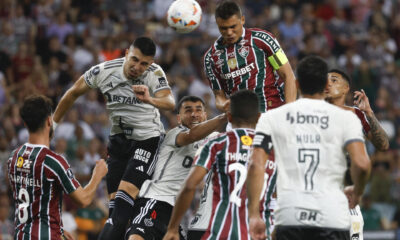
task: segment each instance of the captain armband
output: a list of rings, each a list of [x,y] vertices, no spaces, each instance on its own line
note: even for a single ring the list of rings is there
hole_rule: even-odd
[[[275,70],[277,70],[282,66],[288,62],[288,60],[285,54],[281,48],[276,52],[276,53],[268,57],[268,60],[274,69]]]
[[[253,147],[259,147],[265,150],[265,151],[269,155],[272,150],[273,146],[272,141],[272,139],[270,135],[268,135],[258,132],[255,136],[253,140]]]

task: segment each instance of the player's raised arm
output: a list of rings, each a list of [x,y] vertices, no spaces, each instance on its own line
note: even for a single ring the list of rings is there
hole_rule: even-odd
[[[59,123],[61,119],[74,103],[78,97],[84,94],[90,90],[89,86],[86,83],[84,79],[84,78],[83,74],[74,84],[63,96],[57,106],[53,116],[53,120],[55,123]]]
[[[191,170],[185,182],[183,187],[177,197],[177,198],[168,227],[167,233],[162,240],[179,240],[179,235],[178,231],[181,220],[185,213],[189,207],[194,197],[195,192],[198,186],[203,179],[207,172],[205,168],[198,166],[194,166]]]
[[[193,127],[188,131],[180,133],[177,137],[176,140],[176,144],[179,146],[184,146],[194,142],[202,139],[206,137],[218,128],[227,122],[227,116],[224,112],[224,114],[219,115],[212,119],[205,122],[200,123]]]
[[[367,135],[368,141],[369,139],[374,146],[374,147],[381,151],[385,151],[388,150],[389,146],[389,139],[385,131],[380,124],[375,115],[371,107],[370,108],[369,100],[364,91],[365,90],[360,90],[362,91],[355,91],[354,94],[354,104],[361,110],[365,113],[371,128]]]
[[[95,167],[93,171],[92,176],[90,181],[84,188],[80,187],[76,190],[70,194],[70,196],[74,201],[80,205],[80,207],[85,207],[89,205],[93,200],[94,199],[97,188],[100,183],[102,179],[106,174],[108,170],[105,162],[104,159],[100,159],[102,160],[97,161]]]
[[[164,89],[159,91],[154,94],[154,97],[150,96],[148,87],[144,85],[133,85],[132,88],[137,98],[143,102],[146,103],[150,104],[159,109],[166,110],[173,110],[175,107],[175,102],[174,98],[170,89]]]

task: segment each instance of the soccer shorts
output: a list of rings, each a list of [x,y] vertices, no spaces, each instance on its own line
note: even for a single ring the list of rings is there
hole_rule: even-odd
[[[140,189],[144,181],[151,178],[154,171],[156,162],[158,157],[158,154],[164,135],[147,139],[142,141],[138,141],[126,138],[124,134],[117,134],[109,137],[109,142],[107,147],[108,151],[108,157],[107,162],[108,168],[108,172],[106,176],[108,194],[116,192],[121,180],[123,180],[131,183]]]
[[[133,215],[134,216],[129,229],[128,230],[128,236],[136,234],[142,237],[147,240],[155,240],[162,239],[167,231],[167,229],[172,212],[173,206],[163,201],[159,201],[155,199],[149,198],[140,198],[135,201],[135,203]],[[180,228],[180,239],[185,239],[182,234],[182,230]]]
[[[350,235],[349,230],[327,228],[311,227],[301,226],[275,226],[276,232],[276,240],[305,240],[303,239],[311,240],[322,240],[320,239],[329,240],[350,240]]]
[[[201,240],[202,237],[206,231],[194,230],[189,230],[187,235],[187,239],[190,240]]]

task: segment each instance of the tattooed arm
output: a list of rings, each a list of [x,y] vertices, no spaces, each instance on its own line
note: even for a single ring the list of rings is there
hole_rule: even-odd
[[[360,91],[355,91],[354,100],[355,98],[354,103],[358,108],[364,112],[365,112],[367,119],[369,122],[371,129],[368,133],[367,136],[368,140],[374,145],[377,150],[383,151],[388,150],[389,146],[389,138],[377,119],[370,106],[368,98],[363,90]]]

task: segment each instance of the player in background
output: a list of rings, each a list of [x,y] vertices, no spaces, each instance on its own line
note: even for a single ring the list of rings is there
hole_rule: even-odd
[[[289,62],[284,52],[276,38],[269,32],[262,29],[254,28],[244,28],[245,18],[238,4],[233,1],[222,1],[217,7],[215,13],[216,22],[221,35],[204,55],[204,66],[205,72],[215,96],[216,103],[216,107],[220,110],[224,112],[228,111],[230,102],[228,97],[235,92],[242,89],[247,89],[253,91],[257,94],[259,102],[259,111],[263,113],[271,109],[277,108],[285,103],[291,102],[296,100],[297,91],[294,74]],[[272,225],[272,219],[274,200],[271,195],[274,191],[276,178],[275,176],[274,157],[271,153],[270,158],[272,168],[268,169],[269,185],[264,196],[265,202],[263,209],[265,213],[263,217],[267,222],[267,224]]]
[[[134,210],[134,215],[128,235],[130,240],[157,239],[161,239],[165,235],[177,194],[189,172],[196,152],[202,143],[203,139],[216,130],[226,124],[227,120],[226,114],[220,115],[212,119],[207,121],[207,115],[205,111],[205,105],[203,99],[193,96],[186,96],[181,99],[177,107],[178,111],[177,119],[180,125],[172,129],[167,133],[162,145],[152,180],[146,180],[141,188]]]
[[[317,239],[349,239],[350,220],[349,207],[353,208],[359,201],[370,174],[371,164],[365,148],[361,124],[357,117],[352,113],[337,107],[324,101],[324,91],[327,84],[328,66],[320,57],[305,57],[299,64],[297,70],[297,80],[303,97],[294,102],[268,112],[262,115],[257,124],[247,182],[249,202],[250,232],[253,239],[265,239],[265,224],[259,216],[259,207],[258,200],[264,180],[263,168],[270,152],[274,148],[278,170],[277,177],[277,190],[279,194],[275,218],[276,240]],[[354,181],[354,190],[348,201],[343,191],[344,174],[347,168],[346,157],[347,151],[351,160],[351,176]]]
[[[376,118],[370,106],[368,98],[363,90],[359,91],[355,91],[354,98],[354,102],[355,106],[349,106],[345,105],[347,96],[351,88],[351,78],[344,72],[337,69],[333,69],[328,72],[328,84],[325,92],[327,101],[337,106],[355,113],[360,120],[362,124],[364,136],[372,143],[377,150],[384,151],[389,148],[389,140],[387,135]],[[363,240],[363,227],[364,223],[359,204],[356,207],[350,210],[351,220],[350,237],[356,239]],[[346,173],[346,185],[351,185],[352,183],[350,178]],[[345,194],[353,190],[352,186],[350,186],[345,188]]]
[[[215,13],[216,22],[220,31],[221,35],[205,54],[204,61],[204,66],[205,72],[215,96],[217,108],[224,112],[229,111],[229,96],[233,93],[239,90],[244,89],[252,90],[257,94],[259,102],[259,109],[262,113],[282,105],[286,102],[291,102],[295,100],[297,92],[294,74],[286,56],[275,37],[269,32],[261,29],[253,28],[244,28],[245,19],[238,4],[233,1],[222,1],[217,7]]]
[[[101,63],[94,66],[84,73],[65,94],[60,101],[54,114],[54,122],[58,123],[77,98],[87,92],[92,88],[96,88],[100,90],[107,100],[106,105],[112,125],[109,139],[107,164],[109,169],[107,176],[107,188],[110,200],[109,207],[109,219],[106,223],[100,235],[100,239],[122,238],[132,213],[134,198],[138,193],[144,181],[151,178],[157,158],[158,151],[165,133],[158,109],[173,110],[175,106],[174,100],[164,72],[159,65],[153,63],[156,49],[154,42],[149,38],[139,36],[125,53],[125,57]]]
[[[20,115],[29,133],[28,142],[13,151],[8,161],[8,175],[13,196],[15,200],[15,232],[14,239],[20,240],[25,239],[33,240],[38,239],[72,239],[72,236],[63,230],[61,217],[62,201],[64,193],[68,194],[74,201],[82,207],[88,206],[92,201],[98,186],[102,178],[107,174],[107,167],[105,161],[102,159],[97,162],[92,174],[92,178],[85,188],[82,188],[72,172],[67,160],[49,149],[50,140],[53,132],[52,125],[52,105],[51,100],[44,96],[40,95],[34,95],[26,98],[20,110]]]
[[[231,97],[230,111],[228,113],[228,119],[233,128],[232,130],[221,134],[210,140],[202,147],[196,155],[195,164],[185,181],[184,185],[177,198],[170,222],[164,240],[168,240],[179,239],[178,229],[181,219],[190,205],[197,187],[209,171],[213,172],[212,180],[213,184],[213,196],[212,213],[208,228],[202,239],[250,239],[248,231],[248,221],[246,189],[243,185],[246,179],[248,158],[250,154],[254,133],[254,128],[257,122],[259,116],[257,95],[253,92],[248,90],[244,90],[234,93]]]

